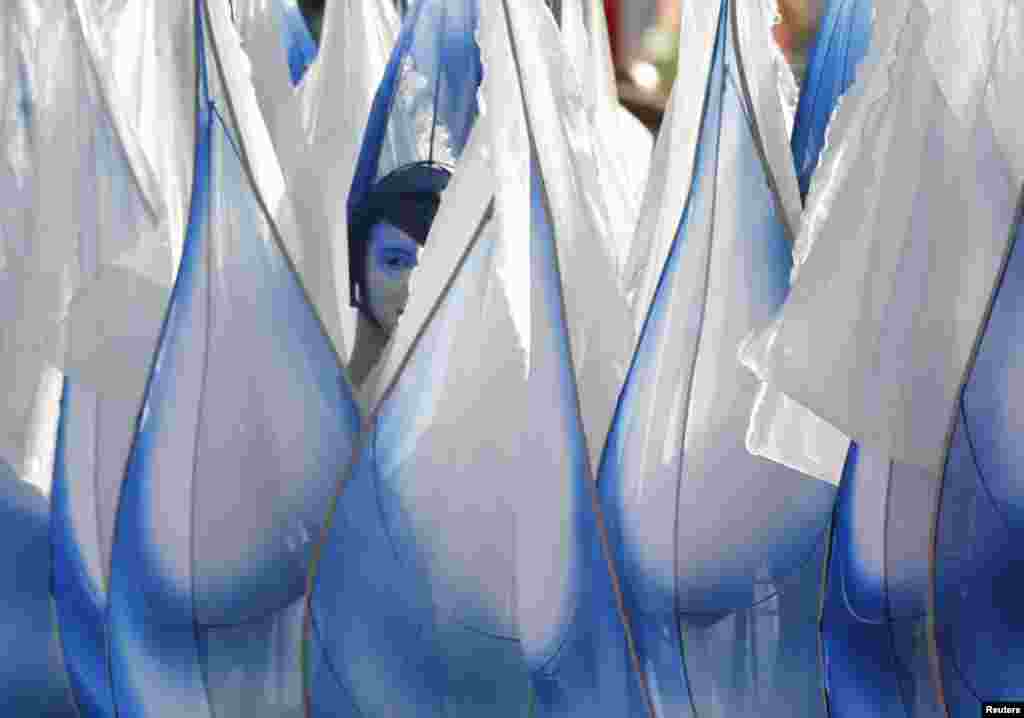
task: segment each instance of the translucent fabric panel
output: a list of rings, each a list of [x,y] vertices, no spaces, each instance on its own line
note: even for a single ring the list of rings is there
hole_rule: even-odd
[[[517,517],[517,611],[523,648],[535,694],[534,714],[548,716],[649,715],[649,704],[629,641],[593,485],[593,471],[621,383],[632,332],[613,262],[602,250],[602,233],[611,233],[599,220],[600,184],[594,154],[599,151],[594,128],[588,124],[581,89],[551,13],[539,1],[491,3],[499,11],[485,15],[485,90],[489,108],[497,106],[511,89],[512,100],[489,112],[494,145],[505,150],[495,154],[498,217],[507,243],[505,283],[515,308],[528,307],[528,320],[516,324],[529,354],[529,424],[524,436],[527,459],[537,470],[524,471],[518,483],[522,506]]]
[[[0,588],[0,643],[6,647],[6,655],[0,674],[0,693],[3,697],[4,714],[13,718],[73,718],[78,716],[62,661],[56,617],[49,596],[49,567],[48,502],[39,489],[20,479],[8,464],[0,461],[0,539],[4,548],[0,552],[0,566],[6,579]]]
[[[804,152],[804,143],[808,140],[807,125],[817,120],[805,112],[795,119],[798,103],[821,95],[820,86],[833,67],[827,63],[808,75],[801,94],[795,83],[789,64],[773,37],[774,26],[766,22],[771,12],[772,21],[782,21],[774,2],[752,3],[740,17],[748,21],[739,23],[739,46],[766,162],[769,180],[784,211],[788,239],[794,239],[802,221],[802,195],[793,160]],[[838,485],[849,442],[840,432],[766,381],[762,386],[754,403],[746,440],[747,449],[755,455],[777,462],[815,479]],[[745,341],[740,350],[740,360],[756,372],[756,363],[748,360],[749,342]],[[818,107],[828,104],[822,123],[828,120],[835,96],[827,95],[819,98]],[[800,257],[793,246],[795,263],[790,273],[790,282],[798,271]],[[798,139],[793,143],[794,131]]]
[[[827,136],[828,127],[836,104],[845,93],[854,80],[857,67],[866,54],[871,38],[872,0],[828,0],[810,54],[808,67],[795,118],[792,145],[801,195],[807,195],[812,177]]]
[[[418,0],[404,19],[401,31],[373,103],[349,200],[350,211],[359,205],[374,182],[399,167],[418,161],[432,161],[452,166],[461,154],[476,116],[477,91],[483,74],[475,38],[479,9],[477,0]]]
[[[0,14],[0,160],[0,362],[0,393],[5,397],[0,417],[0,457],[18,476],[49,494],[61,375],[55,368],[60,360],[60,333],[57,329],[68,294],[69,277],[61,271],[69,241],[41,241],[46,223],[39,210],[48,163],[46,147],[55,140],[59,114],[60,77],[50,70],[67,60],[71,17],[61,3],[30,0],[6,3]],[[49,190],[59,196],[59,186]]]
[[[236,19],[246,52],[253,64],[253,82],[295,209],[294,221],[301,255],[293,258],[337,349],[346,360],[353,346],[357,311],[349,306],[346,202],[343,197],[350,187],[373,98],[382,76],[398,32],[399,20],[390,0],[363,2],[332,1],[325,5],[320,48],[299,85],[293,88],[287,74],[279,40],[265,0],[251,0],[248,12],[236,2]]]
[[[590,467],[573,367],[552,224],[547,212],[543,180],[534,163],[531,184],[531,211],[532,323],[529,423],[524,450],[543,459],[543,471],[526,472],[518,487],[523,496],[517,550],[519,602],[518,613],[536,698],[534,716],[648,716],[649,703],[627,633],[617,582],[610,569],[604,529]],[[545,503],[531,507],[530,496],[546,496]]]
[[[953,19],[945,12],[961,6],[950,2],[940,14],[920,0],[901,0],[874,6],[877,16],[871,49],[862,65],[865,81],[855,83],[836,119],[837,142],[823,155],[795,250],[805,259],[777,323],[766,333],[762,375],[856,440],[898,460],[938,468],[944,461],[949,424],[1011,234],[1022,175],[1017,146],[1004,131],[1009,117],[1016,112],[1013,101],[987,102],[988,95],[1003,97],[1010,67],[1019,58],[1020,12],[1014,3],[998,3]],[[974,81],[975,61],[983,61],[987,78],[967,113],[949,85],[963,66],[965,85]],[[978,38],[967,46],[955,39],[969,36]]]
[[[898,463],[853,444],[846,463],[834,516],[826,591],[822,615],[822,644],[826,670],[826,683],[831,714],[836,717],[871,715],[895,718],[937,717],[943,715],[931,665],[927,624],[931,534],[939,487],[934,474],[922,468]]]
[[[826,714],[820,687],[815,626],[826,528],[834,495],[834,487],[748,453],[744,441],[748,414],[758,392],[758,381],[737,363],[728,361],[747,332],[768,318],[784,299],[791,261],[790,249],[759,151],[733,34],[741,8],[722,2],[711,65],[702,100],[703,114],[692,180],[675,239],[660,278],[605,449],[599,479],[627,604],[651,695],[660,715],[701,715],[722,712],[781,714],[795,705],[806,715]]]
[[[240,112],[256,101],[241,102],[226,77],[234,57],[225,43],[226,9],[196,3],[195,35],[202,80],[196,103],[197,139],[191,213],[182,263],[160,337],[121,494],[111,564],[109,610],[110,654],[114,701],[118,715],[217,714],[290,715],[301,708],[298,656],[280,648],[274,632],[289,632],[296,648],[300,637],[294,615],[307,581],[306,570],[336,481],[350,469],[360,420],[347,378],[285,252],[253,179],[253,162],[273,162],[273,156],[252,157],[239,142],[253,134],[239,124],[261,120]]]
[[[346,203],[341,199],[351,184],[372,102],[398,33],[399,21],[390,0],[377,0],[367,3],[331,2],[326,4],[318,59],[298,90],[296,115],[302,121],[303,141],[287,148],[278,142],[278,150],[297,208],[297,220],[302,231],[305,256],[304,277],[334,337],[331,316],[336,314],[340,323],[336,343],[346,358],[354,342],[357,309],[349,307]]]
[[[59,106],[66,112],[63,129],[74,136],[73,156],[65,161],[76,184],[66,211],[77,223],[77,240],[67,266],[77,269],[76,291],[65,323],[67,347],[53,482],[51,523],[53,596],[60,623],[63,652],[80,712],[89,717],[114,715],[107,664],[106,598],[116,506],[150,364],[169,295],[174,224],[161,181],[138,139],[129,102],[123,102],[114,83],[125,78],[115,73],[108,54],[125,32],[146,32],[147,27],[121,28],[104,47],[98,43],[107,27],[98,21],[113,22],[117,15],[102,16],[96,7],[83,2],[72,7],[73,29],[68,38],[69,65]],[[132,254],[146,265],[125,260]],[[148,250],[154,252],[148,261],[141,259]],[[169,36],[177,29],[172,25],[164,30]]]
[[[249,65],[246,69],[256,91],[261,110],[283,164],[303,145],[300,97],[307,68],[316,60],[317,48],[295,0],[232,0],[230,7],[232,19],[241,39]]]
[[[583,277],[584,203],[562,187],[552,188],[549,175],[582,184],[580,148],[566,144],[550,100],[561,103],[557,28],[539,0],[516,5],[490,1],[482,6],[480,35],[486,70],[481,91],[488,109],[473,131],[489,141],[470,145],[445,196],[428,244],[444,255],[463,240],[437,230],[458,225],[448,214],[476,206],[477,183],[463,184],[481,156],[493,170],[479,180],[494,183],[494,216],[475,226],[474,236],[429,313],[379,407],[356,474],[340,491],[311,596],[307,680],[313,714],[494,715],[623,715],[631,702],[644,712],[605,558],[600,548],[573,352],[572,329],[588,320],[565,308],[615,279],[612,273]],[[532,53],[524,34],[552,54]],[[572,261],[576,285],[560,273]],[[540,127],[553,127],[541,150]],[[516,62],[526,56],[539,59],[537,65]],[[549,174],[549,167],[565,168],[565,175]]]
[[[521,359],[509,344],[507,307],[488,273],[495,235],[485,229],[476,241],[421,336],[396,383],[379,408],[352,479],[341,486],[318,562],[310,602],[307,683],[311,715],[392,715],[396,710],[407,716],[475,715],[528,716],[529,686],[519,646],[515,612],[515,486],[524,468],[519,435],[526,420]]]
[[[1024,613],[1016,596],[1024,576],[1024,557],[1019,542],[1024,524],[1024,498],[1020,470],[1024,459],[1018,441],[1019,417],[1013,403],[1019,386],[1019,369],[1024,339],[1020,317],[1024,296],[1024,252],[1019,239],[1024,233],[1019,222],[1014,245],[993,299],[993,305],[971,373],[961,397],[951,448],[943,477],[935,547],[935,627],[944,698],[953,718],[979,714],[982,701],[1019,700],[1024,680],[1024,654],[1022,648]]]
[[[572,62],[572,70],[578,76],[588,117],[593,126],[595,157],[599,174],[599,185],[606,195],[601,207],[608,226],[605,236],[612,240],[607,249],[619,276],[623,272],[634,236],[653,148],[653,138],[650,131],[619,103],[602,0],[567,0],[560,4],[560,23],[562,39]]]
[[[297,0],[232,0],[231,7],[232,18],[245,42],[255,75],[254,84],[258,87],[269,78],[277,78],[276,65],[284,65],[287,69],[287,76],[291,86],[299,86],[307,69],[316,59],[318,49]]]
[[[596,157],[600,152],[596,129],[588,123],[580,85],[551,14],[538,2],[505,4],[509,33],[507,66],[516,73],[510,76],[491,68],[497,61],[498,50],[492,52],[487,65],[505,87],[522,97],[522,134],[535,148],[535,158],[544,179],[544,189],[557,252],[567,326],[590,464],[596,467],[626,371],[635,336],[614,261],[604,249],[612,243],[613,230],[602,219],[603,195]],[[508,168],[503,178],[515,181],[516,192],[507,195],[520,203],[504,215],[510,232],[518,232],[527,215],[525,208],[528,187],[524,183],[530,157],[519,144],[513,151],[506,140],[494,140],[495,149],[503,147],[500,162]],[[490,108],[502,118],[493,122],[510,122],[517,111],[504,93],[491,95]],[[524,249],[516,248],[518,261],[524,261]]]
[[[287,56],[290,78],[293,85],[298,85],[303,78],[307,69],[317,56],[317,46],[313,38],[302,11],[294,0],[283,0],[280,10],[281,40],[287,51]]]

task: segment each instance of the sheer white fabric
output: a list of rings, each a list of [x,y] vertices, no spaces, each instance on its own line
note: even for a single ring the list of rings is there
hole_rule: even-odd
[[[185,13],[164,3],[102,4],[80,0],[65,7],[57,3],[18,3],[9,17],[21,18],[4,53],[21,70],[12,74],[22,109],[32,108],[29,121],[5,141],[20,187],[7,211],[18,216],[16,222],[6,223],[5,232],[19,235],[17,252],[6,251],[16,243],[5,240],[5,282],[15,315],[4,321],[5,359],[13,364],[3,374],[16,384],[7,394],[11,443],[13,465],[23,464],[45,484],[48,473],[45,446],[52,446],[61,370],[98,391],[130,401],[141,393],[151,348],[180,254],[192,151],[191,129],[186,119],[194,81],[189,62],[179,61],[176,50],[189,38]],[[31,458],[16,456],[27,447],[36,447]],[[129,434],[131,419],[126,415],[123,433]],[[162,133],[140,131],[159,124]]]
[[[798,248],[798,271],[792,292],[775,325],[760,337],[753,359],[760,374],[867,446],[903,461],[934,467],[943,460],[955,401],[1008,246],[1024,173],[1019,135],[1009,131],[1019,113],[1019,101],[1008,90],[1021,59],[1022,11],[1018,2],[956,3],[903,0],[878,6],[872,48],[830,131],[830,141],[813,182]]]
[[[634,236],[653,149],[653,137],[646,127],[619,103],[616,81],[603,6],[601,0],[565,0],[561,6],[561,23],[562,39],[581,85],[587,116],[593,126],[594,148],[598,172],[598,185],[606,197],[600,206],[603,222],[607,223],[608,251],[620,276],[624,270]]]
[[[740,51],[746,61],[746,72],[768,169],[792,241],[802,222],[802,208],[790,144],[795,110],[794,94],[798,92],[787,62],[770,33],[778,18],[778,10],[774,0],[752,3],[751,12],[738,14]],[[838,430],[768,383],[762,383],[755,400],[746,440],[747,449],[752,453],[785,465],[809,476],[838,485],[849,442]]]
[[[391,0],[359,2],[327,0],[319,53],[296,88],[290,82],[286,53],[279,30],[280,17],[273,11],[273,0],[236,0],[234,18],[248,61],[240,64],[249,73],[278,158],[295,214],[278,218],[283,227],[295,226],[294,261],[335,346],[343,358],[349,357],[355,338],[356,310],[349,306],[346,202],[372,101],[398,33],[399,19]]]
[[[28,481],[46,493],[49,489],[61,373],[54,368],[59,349],[54,328],[64,296],[62,276],[55,269],[48,247],[38,240],[36,209],[39,201],[40,143],[49,137],[45,129],[53,120],[53,78],[46,70],[59,60],[68,31],[68,15],[58,3],[23,0],[5,4],[0,13],[0,191],[3,203],[0,212],[0,392],[6,397],[0,419],[0,458],[17,477]]]

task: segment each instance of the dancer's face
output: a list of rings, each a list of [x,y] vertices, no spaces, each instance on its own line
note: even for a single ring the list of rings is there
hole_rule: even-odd
[[[409,294],[409,283],[412,271],[417,265],[420,248],[417,242],[400,229],[386,222],[374,224],[370,231],[368,250],[366,254],[365,283],[369,308],[375,319],[389,332],[393,331],[408,302]]]

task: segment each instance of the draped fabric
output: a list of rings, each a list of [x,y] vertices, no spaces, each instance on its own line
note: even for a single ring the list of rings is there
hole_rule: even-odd
[[[767,10],[777,10],[772,2],[761,3],[762,13],[756,12],[756,2],[739,25],[738,38],[748,76],[748,83],[769,179],[776,193],[787,228],[787,239],[792,240],[802,221],[802,197],[793,159],[804,154],[803,143],[808,140],[806,124],[815,120],[804,113],[795,118],[800,101],[807,107],[810,97],[818,97],[818,106],[834,102],[836,97],[821,95],[821,68],[832,71],[828,65],[818,65],[816,73],[809,73],[801,95],[786,60],[770,35]],[[768,382],[762,382],[753,406],[745,442],[748,450],[755,455],[780,463],[815,479],[838,484],[849,441],[840,432]],[[740,360],[757,374],[757,364],[747,356],[758,344],[747,339],[737,348]],[[790,282],[799,268],[795,264],[790,273]]]
[[[506,290],[510,299],[529,302],[529,322],[521,322],[528,348],[527,427],[523,433],[523,470],[518,481],[519,502],[515,556],[517,572],[517,610],[523,653],[533,682],[535,716],[651,716],[609,552],[593,480],[598,457],[624,375],[626,354],[634,336],[614,265],[602,250],[599,219],[593,203],[600,201],[600,180],[593,163],[600,147],[593,128],[586,126],[584,87],[573,80],[572,58],[559,51],[559,31],[539,2],[503,2],[491,3],[499,11],[487,17],[489,30],[484,34],[489,109],[511,88],[512,99],[489,117],[496,147],[507,149],[494,157],[499,182],[495,200],[504,242],[517,242],[525,232],[529,237],[528,256],[506,264],[505,283],[527,276],[524,288]]]
[[[277,68],[283,65],[287,70],[286,78],[292,87],[300,85],[308,68],[316,60],[318,48],[296,0],[232,0],[231,8],[232,18],[243,40],[249,49],[247,53],[253,65],[254,84],[260,85],[267,75],[273,77],[277,75]]]
[[[935,468],[943,465],[945,444],[958,396],[1009,241],[1024,165],[1012,129],[1015,106],[1009,95],[1009,79],[1020,52],[1021,10],[1012,1],[987,4],[975,13],[962,4],[903,0],[876,7],[875,33],[866,59],[833,124],[832,137],[812,184],[796,252],[802,264],[780,318],[765,335],[761,375],[862,444],[896,460]]]
[[[72,718],[77,715],[61,657],[61,649],[50,595],[48,516],[48,500],[38,488],[21,479],[7,463],[0,462],[0,561],[5,580],[0,591],[0,643],[9,648],[0,674],[0,687],[5,715],[15,718]]]
[[[339,353],[347,359],[355,340],[356,310],[349,306],[348,286],[347,221],[345,194],[350,189],[371,105],[398,34],[399,19],[390,0],[359,2],[332,0],[325,7],[319,53],[298,88],[283,90],[271,108],[261,99],[264,115],[273,119],[268,124],[295,208],[295,220],[302,251],[298,267]],[[280,64],[267,73],[280,73]],[[265,91],[257,78],[258,94]]]
[[[367,430],[356,471],[340,489],[319,555],[309,606],[306,677],[310,716],[359,715],[455,716],[466,715],[526,716],[529,712],[529,685],[519,646],[515,609],[515,529],[517,484],[523,471],[520,436],[526,417],[523,398],[522,359],[510,342],[508,310],[490,272],[496,251],[494,226],[480,213],[462,261]],[[467,156],[454,179],[456,191],[463,168],[487,181],[486,168]],[[469,345],[475,352],[456,350]]]
[[[423,264],[417,271],[410,309],[401,319],[382,370],[381,398],[365,431],[359,462],[350,480],[341,484],[318,560],[309,602],[305,667],[307,703],[311,715],[478,715],[528,715],[530,694],[514,614],[514,491],[518,480],[519,434],[524,423],[522,357],[510,339],[508,305],[493,275],[497,240],[489,209],[493,183],[486,138],[479,128],[466,146],[477,112],[477,93],[482,73],[475,35],[480,10],[475,2],[425,0],[411,7],[373,105],[349,202],[350,211],[358,208],[378,177],[406,164],[430,159],[449,164],[461,157],[431,232]]]
[[[1020,644],[1021,612],[1008,595],[1019,574],[1019,551],[1012,544],[1017,487],[1010,476],[1018,456],[1009,439],[1014,424],[1006,403],[1013,394],[1011,366],[1018,345],[1016,288],[1022,275],[1020,257],[1015,248],[1001,280],[975,363],[961,396],[945,467],[941,472],[892,461],[857,445],[851,449],[837,505],[822,628],[831,712],[836,716],[969,716],[979,714],[982,701],[1012,700],[1021,682],[1021,659],[1015,647]]]
[[[990,300],[980,298],[1000,265],[999,246],[1013,226],[1020,153],[1002,129],[1004,71],[1020,31],[1019,10],[1011,4],[987,7],[972,18],[977,33],[969,49],[952,37],[968,30],[952,6],[909,4],[880,8],[867,61],[823,140],[816,108],[801,114],[809,124],[793,136],[807,152],[800,170],[813,168],[819,147],[824,155],[810,183],[807,218],[797,249],[797,285],[826,302],[825,291],[848,292],[847,305],[860,302],[860,318],[837,317],[833,306],[826,326],[785,307],[777,334],[769,333],[763,366],[776,367],[781,357],[809,360],[793,342],[795,327],[805,337],[814,332],[814,363],[837,342],[875,352],[875,359],[848,374],[849,364],[828,366],[829,392],[866,392],[870,395],[827,404],[865,442],[850,448],[835,512],[822,626],[827,691],[833,716],[967,716],[979,713],[982,700],[1008,700],[1022,680],[1012,646],[1019,642],[1020,614],[1004,596],[1019,570],[1011,543],[1014,483],[1003,478],[1015,459],[1008,442],[1012,421],[1006,408],[1014,349],[1016,253],[1012,251]],[[814,60],[833,47],[851,68],[869,8],[837,5],[828,9]],[[903,241],[893,273],[884,254],[854,258],[847,233],[868,231],[896,227]],[[882,145],[909,157],[920,152],[919,166],[887,156],[883,179],[872,182],[866,223],[864,183],[851,198],[841,189],[864,179],[867,166],[877,168]],[[982,321],[977,358],[970,361],[964,390],[949,370],[970,355],[972,326]],[[927,322],[945,322],[956,329],[925,359]],[[985,200],[961,190],[955,202],[969,225],[949,216],[946,193],[953,187],[985,188]],[[831,77],[823,69],[817,77],[826,93],[840,91],[849,76],[840,60]],[[961,227],[978,240],[973,258],[963,257],[961,243],[943,240]],[[814,263],[844,243],[844,265],[839,273]],[[882,294],[890,280],[896,289],[873,308],[856,297]],[[930,318],[905,323],[899,318],[927,304]],[[871,411],[872,430],[866,431],[862,410],[888,400],[888,409]],[[799,389],[788,379],[780,385],[809,397],[806,369]],[[957,262],[957,279],[928,287]],[[939,182],[929,174],[924,159],[943,163]],[[870,276],[874,287],[851,289],[850,279]],[[927,282],[912,283],[907,276],[927,265]],[[895,403],[886,399],[898,376],[904,384]],[[990,73],[979,86],[970,71],[982,67]],[[827,32],[847,22],[850,39]],[[957,297],[958,306],[948,312],[942,297]],[[898,168],[906,174],[903,185],[892,184]],[[913,194],[888,195],[896,185]],[[955,82],[949,73],[954,66],[964,75]],[[969,110],[964,98],[980,92]],[[855,327],[856,338],[836,336]],[[992,303],[991,317],[983,317],[987,301]]]
[[[232,18],[240,36],[249,62],[247,69],[257,93],[262,113],[279,154],[285,157],[296,150],[288,147],[301,144],[301,119],[298,115],[298,99],[307,69],[316,61],[317,47],[295,0],[232,0],[230,6]]]
[[[831,716],[877,715],[896,716],[932,715],[936,709],[935,694],[929,673],[927,643],[925,634],[930,513],[921,507],[934,506],[936,484],[927,471],[891,461],[851,444],[845,463],[832,526],[821,627],[825,685]],[[801,193],[805,196],[830,129],[828,124],[866,51],[871,31],[871,4],[839,1],[827,5],[811,55],[793,135],[793,153],[797,163]]]
[[[683,3],[681,23],[687,30],[687,42],[681,43],[677,64],[688,71],[677,74],[655,145],[635,235],[623,273],[623,284],[637,330],[642,326],[656,289],[660,270],[669,254],[686,200],[686,194],[677,189],[688,184],[692,175],[703,113],[703,104],[693,98],[703,98],[710,69],[718,22],[719,2],[702,6],[692,3]]]
[[[650,163],[653,144],[651,133],[627,110],[619,103],[616,80],[609,43],[607,25],[601,0],[567,0],[560,4],[560,24],[563,40],[581,85],[588,118],[594,127],[595,151],[601,187],[607,198],[600,204],[608,226],[606,234],[612,241],[608,250],[620,275],[623,271],[633,239]]]
[[[968,380],[962,391],[938,501],[934,543],[933,596],[935,639],[943,697],[950,717],[957,718],[981,713],[983,701],[1018,700],[1024,680],[1024,657],[1021,646],[1024,635],[1024,611],[1014,596],[1024,568],[1020,543],[1024,503],[1019,470],[1024,459],[1016,439],[1019,420],[1011,404],[1018,385],[1015,371],[1024,343],[1020,321],[1024,283],[1024,252],[1020,240],[1023,232],[1020,218],[1006,267],[994,294],[992,306]]]
[[[201,73],[195,105],[196,128],[195,169],[185,247],[148,381],[119,502],[112,549],[108,617],[113,701],[119,716],[182,714],[282,716],[302,713],[298,654],[302,596],[312,543],[321,529],[325,505],[337,480],[350,468],[359,418],[343,369],[295,273],[273,221],[265,187],[273,154],[249,154],[259,138],[268,146],[252,89],[238,79],[239,48],[225,6],[195,3],[194,50]]]
[[[437,215],[413,289],[413,302],[396,329],[396,347],[385,361],[383,397],[369,424],[356,473],[339,491],[310,596],[306,678],[311,715],[479,715],[545,715],[628,714],[644,705],[628,656],[621,616],[613,598],[607,561],[597,541],[589,455],[571,341],[582,316],[562,309],[615,285],[611,267],[589,277],[583,270],[599,253],[584,204],[551,187],[545,159],[568,170],[559,176],[591,191],[593,176],[584,173],[583,152],[567,146],[563,130],[546,135],[547,152],[532,144],[556,116],[536,86],[556,87],[555,102],[564,102],[558,31],[540,0],[523,4],[482,4],[480,36],[484,56],[483,121],[477,123]],[[532,76],[517,58],[541,58],[541,72]],[[572,273],[558,274],[568,261],[576,264]]]
[[[826,141],[828,124],[834,113],[836,104],[853,82],[857,67],[867,52],[871,37],[872,0],[832,0],[827,3],[809,55],[809,60],[804,86],[797,109],[792,140],[793,153],[796,164],[801,196],[805,198],[809,190],[811,179]]]
[[[396,169],[415,162],[429,161],[451,166],[455,164],[466,143],[477,112],[477,92],[482,74],[475,33],[479,20],[478,3],[470,0],[439,2],[416,2],[406,17],[373,102],[348,200],[349,214],[360,206],[375,182]]]
[[[429,0],[411,5],[377,90],[365,127],[346,206],[348,225],[363,209],[377,184],[392,173],[418,164],[450,171],[459,163],[479,111],[479,90],[482,77],[480,50],[476,41],[480,10],[478,0]],[[431,268],[415,272],[410,283],[411,300],[404,317],[363,387],[361,394],[369,410],[375,407],[407,355],[419,328],[455,266],[450,262],[442,262]],[[346,303],[356,305],[356,278],[350,274]],[[350,242],[347,255],[350,262],[355,251]],[[428,256],[438,244],[428,242]],[[433,288],[425,292],[418,287],[423,283]]]
[[[63,130],[74,137],[73,159],[65,163],[76,182],[68,212],[76,222],[77,242],[67,264],[77,270],[80,289],[74,294],[64,326],[67,347],[53,483],[51,523],[53,594],[60,624],[63,652],[80,711],[86,716],[112,716],[104,615],[115,511],[124,470],[161,319],[167,304],[177,238],[175,176],[155,163],[140,138],[137,111],[147,98],[125,99],[125,86],[131,78],[118,69],[126,58],[139,61],[117,24],[136,21],[133,31],[154,34],[155,7],[146,4],[120,15],[83,2],[73,6],[73,30],[68,41],[67,85],[60,102],[65,114]],[[169,144],[176,144],[174,116],[167,121]],[[173,24],[160,28],[161,40],[181,30]],[[170,82],[162,102],[174,102],[175,86]]]
[[[293,1],[283,2],[279,9],[281,41],[287,52],[287,62],[291,81],[293,85],[299,85],[308,67],[315,59],[317,52],[317,46],[313,38],[304,16],[297,3]]]
[[[817,618],[827,525],[835,489],[788,468],[747,453],[744,441],[747,419],[758,392],[757,380],[736,362],[728,362],[744,335],[772,315],[785,297],[791,260],[782,211],[760,150],[755,98],[746,92],[757,80],[757,65],[744,63],[743,14],[761,11],[751,3],[724,2],[703,12],[716,23],[701,111],[692,176],[667,260],[663,265],[602,458],[599,481],[616,560],[646,680],[659,715],[778,714],[825,715],[818,658]],[[757,97],[776,97],[773,80]]]
[[[46,220],[37,209],[48,164],[47,146],[54,138],[59,79],[43,69],[60,63],[69,29],[68,13],[57,3],[26,0],[6,4],[0,14],[3,46],[0,50],[0,208],[0,356],[3,362],[0,385],[5,400],[0,418],[0,458],[14,474],[48,494],[51,480],[53,448],[61,375],[55,368],[60,350],[59,335],[55,328],[67,296],[65,276],[58,270],[65,244],[40,240]]]
[[[495,50],[493,58],[506,57],[499,66],[515,73],[515,79],[504,73],[510,87],[519,86],[524,117],[496,110],[492,116],[502,134],[493,145],[505,149],[501,156],[502,179],[519,189],[508,195],[516,199],[518,209],[502,215],[509,234],[524,233],[526,190],[521,178],[528,176],[528,155],[523,151],[527,135],[536,148],[536,160],[545,178],[544,186],[558,252],[567,327],[590,463],[596,467],[636,336],[630,324],[628,304],[619,286],[613,261],[605,251],[612,229],[603,223],[600,205],[603,199],[595,156],[600,152],[594,129],[588,125],[582,87],[572,69],[571,60],[560,48],[562,42],[552,16],[534,3],[521,9],[509,7],[509,49]],[[527,254],[521,247],[506,255],[511,266],[525,267]],[[529,322],[517,319],[517,328],[528,347]],[[495,99],[489,107],[503,106]]]
[[[822,641],[826,685],[831,715],[839,717],[869,715],[905,718],[943,715],[930,662],[928,629],[929,603],[930,538],[939,486],[934,473],[920,467],[897,463],[854,444],[850,449],[835,510],[826,590],[822,612]]]

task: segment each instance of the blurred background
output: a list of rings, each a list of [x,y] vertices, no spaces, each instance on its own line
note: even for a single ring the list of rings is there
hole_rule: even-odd
[[[604,0],[622,102],[653,130],[659,126],[667,97],[676,73],[676,59],[680,37],[681,5],[685,2],[715,2],[719,0]],[[775,28],[775,38],[789,60],[799,83],[806,66],[807,57],[825,0],[777,0],[782,21]],[[298,0],[315,37],[319,37],[324,0]],[[401,6],[408,0],[395,0],[396,5]]]

